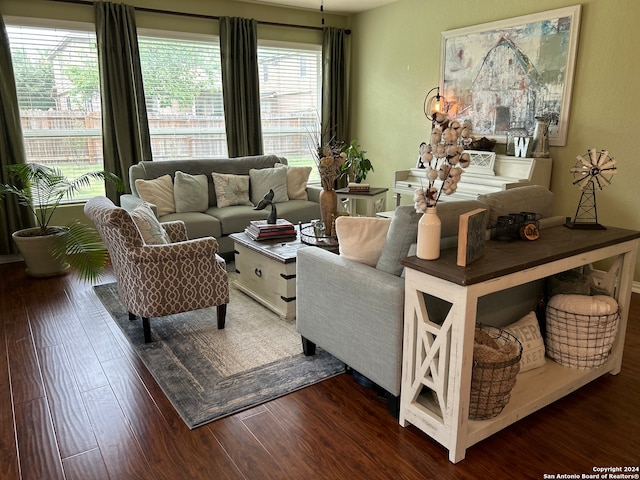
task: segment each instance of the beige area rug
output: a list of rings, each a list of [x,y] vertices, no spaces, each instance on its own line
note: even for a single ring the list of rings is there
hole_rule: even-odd
[[[215,308],[151,319],[152,343],[144,344],[141,321],[129,321],[127,312],[120,302],[116,283],[94,286],[96,294],[134,347],[136,351],[187,425],[194,428],[220,418],[260,404],[304,387],[345,372],[345,365],[320,348],[314,357],[306,357],[302,352],[301,339],[295,328],[295,320],[286,321],[235,288],[231,288],[225,329],[217,330]]]

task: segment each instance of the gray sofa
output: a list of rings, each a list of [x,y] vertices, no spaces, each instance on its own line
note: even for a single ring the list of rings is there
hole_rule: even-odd
[[[242,232],[251,220],[265,220],[270,212],[270,207],[260,210],[254,210],[253,206],[245,205],[235,205],[222,208],[218,206],[211,172],[227,174],[248,175],[251,169],[273,168],[276,163],[287,164],[287,159],[271,155],[263,155],[226,159],[200,159],[142,162],[131,167],[129,171],[131,194],[125,194],[120,197],[121,206],[127,210],[132,210],[142,202],[135,184],[136,179],[151,180],[167,174],[174,178],[177,171],[192,175],[207,175],[208,207],[205,211],[193,211],[178,213],[170,213],[158,217],[161,222],[180,220],[184,221],[189,239],[212,236],[218,240],[220,254],[233,253],[233,241],[228,237],[230,233]],[[278,217],[286,219],[293,223],[306,222],[320,217],[319,200],[320,187],[307,186],[308,200],[291,200],[276,204]]]
[[[342,361],[383,390],[390,400],[388,404],[390,412],[397,416],[398,398],[400,393],[404,305],[404,286],[402,258],[412,255],[410,249],[414,248],[417,236],[417,223],[421,215],[416,213],[413,206],[398,206],[395,211],[380,258],[375,268],[353,261],[318,248],[306,248],[299,251],[297,258],[297,330],[302,335],[305,354],[314,354],[316,344]],[[542,215],[541,227],[562,222],[564,217],[550,218],[553,194],[542,186],[527,186],[480,196],[478,200],[450,201],[438,203],[438,215],[442,222],[442,248],[456,246],[459,215],[477,208],[488,208],[491,223],[498,215],[523,211],[533,211]],[[503,315],[515,318],[536,308],[537,294],[545,287],[538,285],[528,285],[516,292],[508,291],[502,293],[505,298],[492,298],[479,307],[478,316],[479,320],[488,315]],[[514,301],[518,296],[524,301]]]

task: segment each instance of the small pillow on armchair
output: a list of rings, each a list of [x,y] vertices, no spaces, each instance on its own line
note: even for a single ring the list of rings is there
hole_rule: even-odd
[[[145,244],[150,245],[168,244],[172,242],[162,226],[155,216],[150,206],[145,202],[143,202],[132,211],[129,213],[142,237]]]
[[[384,218],[339,216],[335,221],[336,233],[338,239],[340,255],[351,260],[374,267],[376,266],[386,240],[391,220]]]
[[[416,212],[415,207],[406,205],[408,206],[397,206],[389,228],[386,241],[379,259],[377,262],[376,268],[385,272],[398,276],[403,272],[403,266],[400,261],[409,255],[409,249],[417,240],[417,234],[418,224],[421,214]]]

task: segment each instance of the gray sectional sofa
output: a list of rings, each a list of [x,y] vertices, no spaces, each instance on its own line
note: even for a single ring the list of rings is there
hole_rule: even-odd
[[[220,254],[233,252],[233,242],[227,235],[243,231],[250,221],[267,219],[271,207],[255,211],[253,205],[234,205],[222,207],[218,204],[212,173],[240,175],[247,176],[252,169],[271,169],[277,164],[287,165],[287,159],[271,155],[262,155],[227,159],[196,159],[140,162],[129,169],[131,194],[122,195],[120,199],[122,207],[131,211],[143,201],[136,186],[136,180],[152,180],[169,175],[175,183],[176,172],[207,179],[207,197],[205,206],[195,208],[196,211],[181,211],[158,215],[158,210],[152,201],[152,207],[161,222],[184,220],[189,238],[212,236],[218,240]],[[278,217],[286,219],[293,223],[306,222],[320,217],[319,200],[320,187],[308,186],[306,190],[308,200],[298,199],[276,202]],[[252,192],[250,186],[249,198],[256,195],[262,196],[268,191]]]
[[[305,353],[312,355],[316,345],[332,354],[385,391],[390,400],[388,410],[397,415],[401,377],[404,305],[404,284],[402,259],[413,254],[417,235],[417,223],[421,215],[416,213],[413,206],[398,206],[391,222],[380,258],[375,268],[317,248],[306,248],[299,251],[297,258],[297,330],[302,336]],[[526,186],[480,196],[477,200],[441,202],[438,206],[438,215],[442,222],[442,248],[456,246],[459,215],[477,208],[488,208],[490,221],[494,222],[497,216],[513,212],[532,211],[541,214],[540,228],[564,222],[564,217],[551,217],[553,194],[542,186]],[[502,298],[494,297],[479,305],[478,319],[499,315],[516,319],[535,308],[542,285],[532,284],[514,291],[501,292]]]

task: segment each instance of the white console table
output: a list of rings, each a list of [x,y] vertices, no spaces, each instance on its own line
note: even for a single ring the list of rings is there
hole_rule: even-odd
[[[616,374],[620,372],[637,250],[640,243],[640,232],[614,228],[603,230],[572,230],[561,225],[542,230],[540,238],[532,242],[515,241],[507,243],[488,240],[484,256],[467,267],[457,267],[456,262],[457,248],[443,250],[438,260],[428,261],[412,257],[402,260],[405,267],[405,309],[401,397],[399,422],[402,426],[413,424],[447,448],[450,461],[455,463],[464,459],[467,448],[531,413],[557,400],[606,373]],[[547,358],[544,366],[519,374],[509,402],[499,415],[489,420],[468,420],[474,337],[478,300],[483,296],[547,277],[554,274],[612,257],[622,258],[616,290],[620,311],[619,331],[607,363],[599,369],[581,370],[564,367]]]

